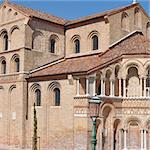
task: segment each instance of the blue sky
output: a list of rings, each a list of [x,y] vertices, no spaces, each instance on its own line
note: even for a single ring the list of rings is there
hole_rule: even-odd
[[[85,16],[101,12],[116,8],[117,8],[131,4],[133,0],[9,0],[12,2],[18,3],[28,7],[30,7],[34,9],[37,9],[43,12],[50,13],[57,16],[67,19],[76,19]],[[136,0],[139,2],[149,15],[150,17],[150,0]]]

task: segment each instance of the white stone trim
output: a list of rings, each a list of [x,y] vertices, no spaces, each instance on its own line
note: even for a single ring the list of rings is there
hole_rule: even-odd
[[[115,45],[122,41],[123,40],[127,38],[131,35],[137,32],[143,32],[139,30],[134,30],[134,31],[125,36],[117,41],[110,45],[109,48],[110,48]]]

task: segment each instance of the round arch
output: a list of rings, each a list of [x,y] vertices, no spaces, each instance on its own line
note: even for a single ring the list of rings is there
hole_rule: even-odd
[[[48,104],[48,105],[53,106],[59,106],[61,102],[60,103],[61,99],[61,88],[60,83],[59,83],[55,81],[54,81],[50,83],[47,89],[48,90],[47,94],[48,93],[47,97],[49,97],[46,99],[49,99]]]
[[[89,44],[88,43],[88,48],[90,51],[93,50],[93,43],[92,39],[95,35],[98,39],[97,40],[98,44],[97,42],[98,46],[98,49],[100,49],[100,33],[96,30],[92,30],[94,31],[91,31],[87,37],[87,40]]]
[[[126,77],[128,73],[128,69],[131,67],[136,67],[138,70],[139,75],[143,75],[144,71],[144,69],[143,64],[139,61],[135,59],[131,60],[127,60],[122,66],[122,74],[126,75],[124,76]]]
[[[124,120],[124,121],[123,125],[124,123],[124,128],[127,129],[128,129],[129,126],[131,121],[136,121],[141,129],[143,126],[141,121],[138,117],[134,116],[129,116],[131,117],[126,118],[126,120]]]

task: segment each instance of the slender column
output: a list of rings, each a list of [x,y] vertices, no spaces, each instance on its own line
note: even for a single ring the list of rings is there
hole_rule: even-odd
[[[8,36],[8,50],[12,49],[11,48],[11,40]]]
[[[144,130],[144,150],[147,150],[147,130]]]
[[[113,80],[112,83],[113,91],[112,96],[115,96],[115,80]]]
[[[126,97],[126,79],[123,79],[123,97]]]
[[[105,95],[104,94],[104,81],[101,77],[101,96]]]
[[[120,129],[119,132],[119,150],[122,150],[122,129]]]
[[[112,135],[112,145],[111,149],[114,150],[114,141],[115,143],[114,139],[114,135],[115,137],[114,133],[114,129],[113,128]]]
[[[80,95],[80,87],[79,78],[75,81],[77,82],[76,85],[76,95]]]
[[[140,97],[142,97],[142,77],[140,77],[140,86],[141,88],[140,93]]]
[[[113,96],[113,82],[114,81],[110,80],[110,96]]]
[[[114,96],[115,91],[115,87],[113,86],[115,86],[114,81],[116,80],[111,79],[110,82],[110,96]]]
[[[119,77],[119,97],[121,97],[121,79]]]
[[[93,83],[93,96],[97,95],[96,94],[96,89],[95,91],[96,87],[96,77],[94,77],[93,80],[94,80]]]
[[[127,150],[127,130],[124,130],[124,150]]]
[[[105,90],[106,83],[106,79],[103,79],[103,94],[105,97],[106,94],[105,92],[106,88]]]
[[[143,94],[145,98],[146,96],[146,77],[144,77],[144,85]]]
[[[89,78],[87,76],[86,81],[86,95],[89,95]]]
[[[143,150],[143,128],[141,131],[141,150]]]
[[[100,150],[102,150],[103,140],[103,129],[101,129],[100,136]]]

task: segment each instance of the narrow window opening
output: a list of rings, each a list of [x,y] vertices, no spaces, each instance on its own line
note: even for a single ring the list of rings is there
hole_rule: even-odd
[[[60,90],[57,88],[54,89],[55,102],[55,106],[60,106]]]
[[[6,61],[4,59],[2,62],[2,74],[6,74]]]
[[[8,35],[6,33],[4,36],[4,50],[8,50]]]
[[[16,72],[19,72],[20,70],[20,62],[19,58],[16,58],[15,61]]]
[[[75,46],[75,53],[80,53],[80,42],[77,38],[74,42]]]
[[[55,39],[51,39],[50,43],[51,47],[50,45],[50,51],[51,53],[55,53],[56,43]]]
[[[98,50],[98,36],[94,35],[92,38],[93,46],[93,50]]]
[[[38,89],[37,88],[35,92],[35,96],[36,104],[35,102],[36,106],[41,106],[41,91]]]

